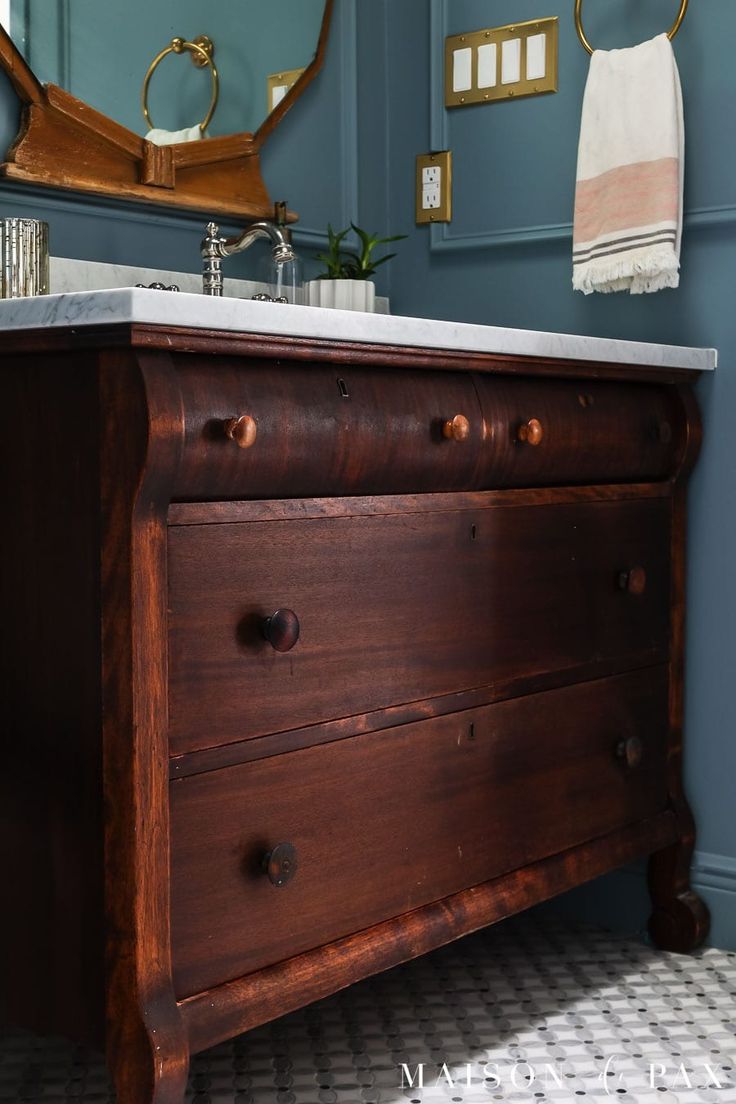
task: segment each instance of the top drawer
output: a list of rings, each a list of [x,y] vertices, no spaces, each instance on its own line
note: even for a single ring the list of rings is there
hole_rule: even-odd
[[[298,366],[223,358],[203,360],[191,356],[179,361],[186,435],[184,454],[174,493],[176,500],[312,496],[393,492],[449,491],[480,485],[482,422],[478,398],[471,376],[458,373],[374,370],[337,366]],[[241,447],[226,434],[227,421],[245,417],[251,432]]]
[[[231,357],[203,358],[195,355],[177,358],[185,427],[185,445],[173,497],[179,501],[435,492],[581,483],[663,480],[674,474],[683,448],[686,421],[676,389],[648,384],[525,378],[470,373],[295,364]],[[228,427],[239,420],[240,441],[228,435]]]

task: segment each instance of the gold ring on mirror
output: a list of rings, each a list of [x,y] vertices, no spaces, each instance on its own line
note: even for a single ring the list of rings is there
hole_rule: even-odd
[[[180,37],[173,38],[170,44],[156,56],[149,67],[144,79],[141,98],[143,114],[149,128],[153,129],[154,125],[148,107],[148,94],[151,77],[162,60],[171,53],[182,54],[187,51],[191,53],[193,62],[200,67],[209,66],[212,84],[212,94],[209,108],[204,120],[199,124],[200,132],[204,133],[214,114],[219,96],[219,76],[212,58],[214,50],[214,45],[208,37],[203,35],[193,42],[187,41]]]

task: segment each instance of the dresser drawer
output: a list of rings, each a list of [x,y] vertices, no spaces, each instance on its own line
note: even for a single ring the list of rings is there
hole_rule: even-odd
[[[486,487],[514,487],[660,480],[673,475],[683,450],[686,430],[681,402],[674,389],[653,385],[594,381],[530,380],[488,375],[475,377],[484,417],[484,478]]]
[[[661,811],[666,801],[667,673],[662,667],[526,697],[171,782],[172,853],[171,888],[174,974],[177,996],[185,996],[328,942]],[[292,878],[279,887],[272,884],[261,862],[279,844],[291,844]]]
[[[516,679],[557,671],[572,682],[577,667],[594,665],[597,675],[664,660],[668,655],[670,504],[665,498],[566,505],[511,506],[450,510],[407,508],[405,512],[251,523],[172,526],[169,530],[169,606],[170,752],[178,754]],[[267,621],[278,610],[291,610],[299,624],[300,636],[290,651],[279,652],[263,635],[277,626],[287,634],[276,645],[289,646],[289,626]]]
[[[674,389],[649,384],[531,379],[491,374],[363,369],[357,366],[283,365],[233,358],[206,361],[194,355],[176,360],[185,426],[184,450],[172,497],[177,500],[213,500],[465,490],[582,483],[660,480],[673,475],[683,450],[685,433],[682,402]]]
[[[345,367],[283,365],[275,371],[272,364],[226,358],[214,362],[190,357],[180,358],[178,371],[185,423],[185,448],[174,491],[175,500],[237,499],[455,490],[479,485],[482,423],[477,395],[470,374],[409,371],[395,372]],[[227,436],[228,424],[243,418],[241,444]]]

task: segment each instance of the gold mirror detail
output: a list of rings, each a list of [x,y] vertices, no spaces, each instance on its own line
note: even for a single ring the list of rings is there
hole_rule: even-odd
[[[590,43],[584,31],[582,20],[582,0],[575,0],[574,16],[576,31],[581,43],[587,52],[592,56],[594,48]],[[681,0],[678,13],[672,28],[667,32],[667,36],[671,41],[677,34],[684,19],[688,8],[689,0]]]

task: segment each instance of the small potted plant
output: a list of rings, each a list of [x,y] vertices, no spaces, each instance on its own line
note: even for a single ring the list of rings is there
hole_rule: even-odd
[[[375,285],[371,279],[379,265],[383,264],[396,255],[392,253],[377,258],[373,255],[376,247],[403,239],[407,235],[399,235],[382,238],[376,235],[372,235],[351,223],[350,228],[337,232],[328,224],[328,251],[315,256],[324,266],[326,270],[308,284],[308,301],[310,305],[372,312],[375,305]],[[359,245],[356,249],[345,248],[343,242],[352,229],[358,239]]]

